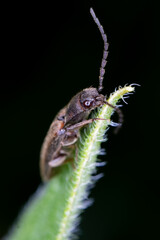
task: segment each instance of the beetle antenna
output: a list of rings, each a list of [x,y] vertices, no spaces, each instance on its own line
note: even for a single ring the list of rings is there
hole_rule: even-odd
[[[119,117],[118,124],[118,125],[115,130],[115,132],[116,134],[121,127],[123,122],[123,114],[121,110],[117,107],[113,105],[106,101],[104,101],[104,103],[114,109],[117,113]]]
[[[100,70],[99,80],[99,84],[98,91],[101,92],[103,88],[103,80],[105,72],[105,68],[107,61],[106,61],[108,54],[108,48],[109,44],[107,42],[107,36],[104,31],[103,27],[100,22],[98,18],[97,18],[93,9],[91,7],[90,9],[90,14],[92,15],[93,19],[97,25],[102,37],[104,43],[104,47],[102,60]]]

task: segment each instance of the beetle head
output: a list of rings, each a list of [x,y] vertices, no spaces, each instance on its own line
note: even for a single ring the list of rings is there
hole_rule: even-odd
[[[83,110],[89,111],[96,108],[96,107],[100,106],[104,104],[104,97],[105,99],[104,95],[100,94],[99,93],[97,89],[95,88],[89,87],[91,88],[87,88],[82,91],[80,97],[80,102],[82,106],[85,109]]]

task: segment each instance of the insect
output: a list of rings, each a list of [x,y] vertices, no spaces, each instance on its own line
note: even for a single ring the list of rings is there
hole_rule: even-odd
[[[98,89],[91,87],[85,89],[75,95],[65,107],[61,110],[59,112],[53,121],[44,140],[41,151],[40,156],[40,166],[41,176],[44,182],[45,181],[49,180],[55,173],[56,168],[66,162],[69,157],[71,157],[71,154],[79,137],[79,133],[81,128],[94,121],[101,120],[107,120],[105,119],[100,119],[96,118],[92,119],[87,119],[91,111],[96,108],[106,104],[115,109],[119,115],[119,126],[122,122],[122,115],[121,111],[117,107],[113,106],[106,101],[104,95],[100,94],[103,88],[103,80],[105,72],[106,61],[108,54],[108,48],[107,37],[105,33],[102,25],[101,25],[92,8],[91,7],[90,12],[94,20],[98,27],[102,37],[104,43],[104,47],[102,60],[100,69],[99,80],[99,85]]]

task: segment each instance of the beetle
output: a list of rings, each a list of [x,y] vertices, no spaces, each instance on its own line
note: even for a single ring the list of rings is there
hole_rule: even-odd
[[[119,127],[122,123],[122,114],[119,108],[116,107],[107,102],[104,95],[99,93],[103,90],[103,80],[105,72],[106,61],[108,54],[108,48],[107,37],[105,33],[102,25],[101,25],[92,8],[91,7],[90,12],[94,20],[98,27],[102,37],[104,43],[104,47],[102,60],[100,69],[99,80],[99,88],[90,87],[83,90],[76,94],[64,108],[60,110],[56,117],[54,119],[51,125],[45,138],[41,149],[40,158],[40,166],[41,176],[43,181],[48,181],[56,172],[56,168],[66,162],[70,158],[72,158],[72,153],[80,134],[80,129],[85,126],[97,120],[107,120],[97,118],[91,119],[87,119],[92,110],[105,104],[106,104],[115,109],[119,115]]]

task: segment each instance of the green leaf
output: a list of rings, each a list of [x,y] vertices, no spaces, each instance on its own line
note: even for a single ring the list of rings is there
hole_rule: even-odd
[[[68,163],[61,167],[60,172],[52,179],[47,183],[39,187],[37,191],[27,204],[9,235],[7,239],[12,240],[62,240],[73,239],[77,237],[75,231],[80,219],[79,216],[83,209],[84,209],[91,203],[88,199],[89,189],[93,184],[97,177],[92,177],[96,172],[96,164],[97,156],[100,150],[101,141],[104,141],[104,136],[108,127],[111,123],[111,116],[114,111],[115,110],[107,105],[104,105],[95,112],[93,117],[108,119],[106,120],[99,120],[95,121],[82,131],[77,145],[77,149],[75,155],[75,168]],[[108,102],[115,106],[116,104],[124,95],[134,91],[134,87],[130,86],[125,86],[124,88],[120,88],[109,97]]]

